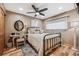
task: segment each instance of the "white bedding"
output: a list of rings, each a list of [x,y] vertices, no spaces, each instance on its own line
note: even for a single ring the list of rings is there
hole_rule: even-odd
[[[28,34],[28,39],[29,43],[31,43],[38,52],[39,50],[39,55],[43,55],[43,40],[45,35],[50,33],[44,33],[42,34]],[[59,34],[53,34],[55,35],[50,35],[46,37],[46,39],[50,37],[51,38],[57,36],[59,36]]]

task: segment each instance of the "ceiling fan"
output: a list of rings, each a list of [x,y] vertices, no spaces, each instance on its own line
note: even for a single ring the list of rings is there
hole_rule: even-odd
[[[37,17],[35,16],[40,15],[44,16],[46,15],[41,12],[48,10],[48,8],[44,8],[40,10],[38,10],[40,9],[34,6],[36,5],[32,5],[32,8],[36,11],[34,12],[26,12],[29,13],[35,13],[35,15],[33,16]]]

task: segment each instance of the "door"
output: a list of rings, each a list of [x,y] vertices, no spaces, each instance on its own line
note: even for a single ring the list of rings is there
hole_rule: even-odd
[[[2,55],[4,48],[4,14],[1,8],[0,9],[0,55]]]

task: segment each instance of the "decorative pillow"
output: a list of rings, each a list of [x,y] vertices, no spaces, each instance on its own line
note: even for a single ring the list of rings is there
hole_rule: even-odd
[[[45,31],[40,28],[36,28],[38,27],[34,28],[29,28],[28,33],[33,34],[40,34],[44,32]]]

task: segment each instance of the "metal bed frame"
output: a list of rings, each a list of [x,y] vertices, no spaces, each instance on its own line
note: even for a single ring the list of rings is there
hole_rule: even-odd
[[[49,54],[55,49],[61,46],[61,33],[56,33],[52,34],[48,34],[44,36],[43,41],[43,56],[45,56]],[[54,35],[55,34],[59,34],[59,36],[51,37],[53,38],[46,39],[46,37],[50,35]],[[34,49],[37,54],[39,52],[35,49],[37,48],[33,48],[35,47],[30,43],[29,42],[27,39],[27,43]],[[28,27],[31,28],[33,27]]]
[[[56,33],[52,34],[48,34],[44,36],[43,43],[43,56],[47,55],[52,52],[52,50],[57,48],[61,46],[61,35],[60,33]],[[59,36],[54,37],[47,39],[46,40],[46,36],[53,35],[55,34],[60,34]],[[46,46],[47,44],[47,48]]]

